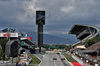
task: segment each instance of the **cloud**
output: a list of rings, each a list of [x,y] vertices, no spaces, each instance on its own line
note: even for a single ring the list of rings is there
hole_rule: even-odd
[[[68,32],[68,30],[73,26],[71,25],[78,24],[88,24],[95,25],[99,24],[98,20],[100,17],[100,6],[99,8],[100,1],[98,0],[47,0],[49,1],[45,0],[7,0],[3,0],[1,1],[0,2],[0,22],[4,22],[0,25],[2,27],[6,26],[9,27],[15,27],[21,29],[27,29],[36,31],[36,29],[37,27],[35,23],[36,19],[36,10],[45,10],[46,12],[46,24],[44,30],[45,28],[45,32],[60,32],[58,31],[65,33],[63,32]]]
[[[61,10],[63,12],[68,13],[74,9],[75,8],[71,6],[69,7],[62,7]]]

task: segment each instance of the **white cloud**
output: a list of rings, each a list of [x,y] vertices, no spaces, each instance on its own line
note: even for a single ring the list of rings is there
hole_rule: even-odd
[[[68,13],[72,11],[73,9],[74,11],[74,7],[72,6],[68,6],[70,7],[62,7],[61,10],[63,12]]]

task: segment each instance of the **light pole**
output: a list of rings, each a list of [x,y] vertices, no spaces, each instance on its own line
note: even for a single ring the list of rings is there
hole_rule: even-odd
[[[70,42],[70,46],[71,44],[71,40],[70,39],[66,39]]]
[[[97,51],[97,61],[98,59],[98,49]]]
[[[71,48],[71,40],[70,39],[66,39],[70,42],[70,50]]]
[[[72,48],[71,45],[71,40],[69,39],[66,40],[70,42],[69,48],[69,52],[71,48]]]

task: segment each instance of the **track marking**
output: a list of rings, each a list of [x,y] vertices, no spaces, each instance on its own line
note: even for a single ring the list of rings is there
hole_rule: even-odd
[[[55,62],[55,59],[54,61],[54,65],[57,66]]]

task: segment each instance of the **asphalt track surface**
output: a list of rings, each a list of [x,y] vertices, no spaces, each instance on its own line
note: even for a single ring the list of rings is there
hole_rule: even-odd
[[[41,64],[38,66],[71,66],[68,62],[67,60],[62,60],[60,59],[65,57],[61,54],[51,53],[47,54],[46,54],[43,56]],[[53,58],[57,58],[57,60],[53,60]]]

